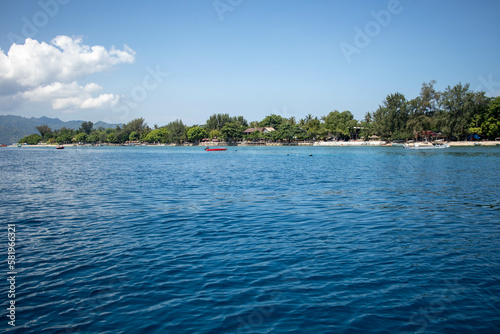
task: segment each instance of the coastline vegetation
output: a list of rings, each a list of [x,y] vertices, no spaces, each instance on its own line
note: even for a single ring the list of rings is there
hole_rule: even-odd
[[[269,115],[260,121],[249,122],[242,116],[229,116],[229,114],[213,114],[205,123],[188,126],[179,119],[162,126],[149,127],[143,118],[138,118],[114,129],[93,128],[93,122],[83,122],[78,130],[63,128],[54,131],[47,125],[37,126],[38,134],[32,134],[19,140],[19,142],[34,145],[43,142],[50,144],[61,144],[74,142],[95,144],[100,143],[122,144],[129,142],[158,143],[182,143],[187,142],[198,143],[204,140],[221,140],[231,142],[240,140],[286,142],[308,140],[338,140],[379,138],[385,140],[422,140],[431,136],[448,140],[487,139],[493,140],[500,136],[500,97],[492,98],[486,97],[484,92],[473,92],[468,84],[458,84],[453,87],[448,86],[443,92],[434,90],[435,81],[422,84],[419,96],[410,100],[400,93],[389,94],[375,112],[367,112],[362,120],[356,120],[350,111],[339,111],[335,110],[324,116],[317,117],[310,114],[299,120],[294,117],[287,118],[274,114]],[[273,128],[274,131],[258,131],[264,128]],[[244,131],[250,128],[258,129],[250,133]]]

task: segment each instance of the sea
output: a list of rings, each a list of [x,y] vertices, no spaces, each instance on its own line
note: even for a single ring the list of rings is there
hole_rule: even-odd
[[[225,152],[207,152],[201,147],[67,147],[63,149],[30,147],[0,149],[0,180],[1,262],[0,327],[4,333],[500,333],[500,147],[456,147],[432,150],[405,150],[400,147],[229,147]]]

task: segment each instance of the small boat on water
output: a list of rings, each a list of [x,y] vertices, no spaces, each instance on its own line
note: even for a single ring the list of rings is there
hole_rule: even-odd
[[[393,140],[391,144],[390,142],[390,146],[395,147],[403,147],[405,144],[403,140],[394,140],[394,142]]]
[[[64,149],[64,146],[63,145],[60,145],[56,146],[56,149]]]
[[[450,146],[451,145],[445,144],[437,144],[429,146],[428,145],[422,146],[421,146],[417,143],[418,144],[410,145],[406,144],[404,145],[404,149],[440,149],[449,148]]]
[[[226,148],[209,148],[208,145],[205,149],[205,151],[225,151],[228,149]]]

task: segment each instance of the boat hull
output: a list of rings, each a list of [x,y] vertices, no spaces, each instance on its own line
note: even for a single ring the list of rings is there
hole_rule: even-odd
[[[405,144],[404,149],[411,149],[422,150],[437,149],[441,149],[448,148],[451,146],[447,145],[442,145],[424,146],[412,146],[406,145]]]
[[[208,148],[204,150],[208,151],[225,151],[228,149],[224,148]]]

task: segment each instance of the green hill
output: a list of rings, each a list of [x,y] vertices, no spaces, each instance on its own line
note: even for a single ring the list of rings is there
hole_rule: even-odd
[[[15,143],[20,139],[31,134],[36,133],[38,134],[37,126],[43,125],[47,125],[54,130],[64,127],[74,129],[78,129],[84,121],[78,120],[64,122],[57,118],[39,117],[41,118],[28,118],[20,116],[8,115],[0,115],[0,144],[10,144]],[[104,127],[105,128],[114,128],[118,125],[99,121],[94,124],[94,128]]]

